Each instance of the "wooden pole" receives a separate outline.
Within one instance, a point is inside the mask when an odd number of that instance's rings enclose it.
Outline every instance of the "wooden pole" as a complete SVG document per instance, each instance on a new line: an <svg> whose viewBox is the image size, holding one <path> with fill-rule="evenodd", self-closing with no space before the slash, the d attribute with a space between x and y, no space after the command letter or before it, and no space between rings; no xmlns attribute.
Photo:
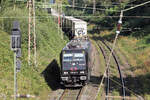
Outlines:
<svg viewBox="0 0 150 100"><path fill-rule="evenodd" d="M16 0L12 1L14 2L14 11L15 9Z"/></svg>
<svg viewBox="0 0 150 100"><path fill-rule="evenodd" d="M59 7L59 3L58 6L58 36L59 34L59 29L60 17Z"/></svg>
<svg viewBox="0 0 150 100"><path fill-rule="evenodd" d="M75 4L75 0L73 0L72 5L74 10Z"/></svg>
<svg viewBox="0 0 150 100"><path fill-rule="evenodd" d="M46 10L46 0L44 0L44 6L45 4L44 8L45 6L45 12Z"/></svg>
<svg viewBox="0 0 150 100"><path fill-rule="evenodd" d="M63 40L63 34L62 30L63 26L63 21L62 8L62 0L61 1L61 37Z"/></svg>
<svg viewBox="0 0 150 100"><path fill-rule="evenodd" d="M28 26L28 62L29 66L31 62L30 63L31 59L31 54L29 53L31 53L30 49L31 41L31 36L30 38L31 32L31 28L30 30L31 26L31 0L29 0L28 4L29 6L28 5L29 9L29 13Z"/></svg>
<svg viewBox="0 0 150 100"><path fill-rule="evenodd" d="M37 63L36 59L37 61L36 57L37 53L36 52L36 34L35 30L36 32L35 27L35 0L33 0L33 29L34 41L34 64L37 68Z"/></svg>
<svg viewBox="0 0 150 100"><path fill-rule="evenodd" d="M95 14L96 8L96 2L97 1L93 0L93 14Z"/></svg>

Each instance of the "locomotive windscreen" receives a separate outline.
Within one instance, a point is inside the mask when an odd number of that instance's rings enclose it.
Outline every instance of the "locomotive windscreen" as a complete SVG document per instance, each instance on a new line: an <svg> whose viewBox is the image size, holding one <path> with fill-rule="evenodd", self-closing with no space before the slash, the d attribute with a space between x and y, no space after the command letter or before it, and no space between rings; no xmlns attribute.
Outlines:
<svg viewBox="0 0 150 100"><path fill-rule="evenodd" d="M86 65L85 62L86 64L85 54L82 52L67 52L63 53L63 70L70 70L72 68L73 69L80 70L83 69L81 70L86 69Z"/></svg>
<svg viewBox="0 0 150 100"><path fill-rule="evenodd" d="M74 53L72 54L65 54L63 55L63 59L64 63L66 61L84 61L85 59L85 58L84 54L80 53Z"/></svg>
<svg viewBox="0 0 150 100"><path fill-rule="evenodd" d="M73 61L85 61L85 57L83 53L74 53L74 57Z"/></svg>

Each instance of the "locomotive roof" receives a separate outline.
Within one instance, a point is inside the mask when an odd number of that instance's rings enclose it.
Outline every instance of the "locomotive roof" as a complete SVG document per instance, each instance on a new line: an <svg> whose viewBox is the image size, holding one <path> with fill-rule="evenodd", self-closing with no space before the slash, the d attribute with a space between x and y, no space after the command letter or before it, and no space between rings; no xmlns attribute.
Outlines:
<svg viewBox="0 0 150 100"><path fill-rule="evenodd" d="M90 47L90 43L89 39L77 38L72 40L68 43L67 44L63 49L64 50L76 50L79 49L77 50L82 49L88 49Z"/></svg>
<svg viewBox="0 0 150 100"><path fill-rule="evenodd" d="M65 16L66 19L72 19L74 17L70 16Z"/></svg>
<svg viewBox="0 0 150 100"><path fill-rule="evenodd" d="M74 23L82 23L87 24L87 22L80 20L73 20Z"/></svg>
<svg viewBox="0 0 150 100"><path fill-rule="evenodd" d="M80 19L75 18L71 16L65 16L65 18L76 23L88 23Z"/></svg>

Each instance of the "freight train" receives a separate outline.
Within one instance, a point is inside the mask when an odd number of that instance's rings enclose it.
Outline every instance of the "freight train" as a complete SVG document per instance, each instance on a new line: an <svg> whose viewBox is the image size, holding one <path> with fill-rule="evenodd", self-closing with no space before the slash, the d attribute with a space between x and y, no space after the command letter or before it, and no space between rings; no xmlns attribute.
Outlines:
<svg viewBox="0 0 150 100"><path fill-rule="evenodd" d="M92 53L91 43L87 37L82 37L80 38L76 38L70 41L63 49L60 56L61 68L61 84L62 84L66 87L78 87L83 86L89 82L91 73L92 65L92 61L91 57Z"/></svg>
<svg viewBox="0 0 150 100"><path fill-rule="evenodd" d="M71 16L66 16L62 17L62 23L63 21L62 28L65 33L68 33L66 35L71 39L75 37L82 37L87 36L87 22L84 21L73 17Z"/></svg>
<svg viewBox="0 0 150 100"><path fill-rule="evenodd" d="M88 37L87 36L87 22L84 21L80 19L75 18L71 16L60 15L53 9L51 9L51 13L55 20L57 22L64 32L64 34L68 36L70 40L67 44L62 50L61 54L60 55L61 68L60 72L61 80L61 84L65 86L66 87L78 87L83 86L89 82L90 80L91 73L92 67L92 51L91 43Z"/></svg>
<svg viewBox="0 0 150 100"><path fill-rule="evenodd" d="M64 34L68 36L70 40L74 38L75 37L80 37L87 36L87 22L84 21L80 19L75 18L71 16L66 16L63 14L59 15L59 13L57 13L57 11L53 9L51 9L51 14L53 17L56 23L58 23L60 27L62 27L63 32L64 30Z"/></svg>

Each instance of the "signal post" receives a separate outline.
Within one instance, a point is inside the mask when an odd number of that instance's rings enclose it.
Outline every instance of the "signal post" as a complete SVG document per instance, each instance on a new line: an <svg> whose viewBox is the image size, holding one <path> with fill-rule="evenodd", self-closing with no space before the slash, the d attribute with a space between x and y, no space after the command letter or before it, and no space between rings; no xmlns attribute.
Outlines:
<svg viewBox="0 0 150 100"><path fill-rule="evenodd" d="M19 72L21 67L21 62L19 58L21 57L21 36L20 25L18 21L14 21L13 24L13 26L11 36L11 50L14 51L14 100L17 100L17 72Z"/></svg>

